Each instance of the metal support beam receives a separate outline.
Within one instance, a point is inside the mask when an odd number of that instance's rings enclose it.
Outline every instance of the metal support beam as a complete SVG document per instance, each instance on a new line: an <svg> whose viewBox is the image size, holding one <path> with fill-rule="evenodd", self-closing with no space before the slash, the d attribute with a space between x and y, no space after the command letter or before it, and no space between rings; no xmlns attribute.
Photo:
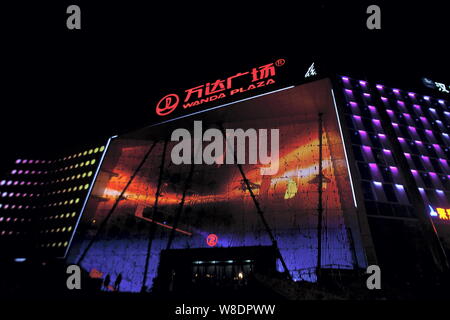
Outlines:
<svg viewBox="0 0 450 320"><path fill-rule="evenodd" d="M175 234L175 230L177 229L179 221L180 218L184 208L185 199L187 191L190 187L190 185L192 178L194 170L194 163L192 162L190 166L190 170L187 178L185 182L185 184L182 195L182 198L178 207L174 222L173 227L171 231L167 245L166 250L170 250Z"/></svg>
<svg viewBox="0 0 450 320"><path fill-rule="evenodd" d="M155 140L132 175L120 194L117 198L114 204L106 216L103 220L94 236L90 241L80 257L77 262L78 266L82 262L90 248L97 239L100 233L106 225L121 200L122 200L125 193L144 164L155 146L157 142Z"/></svg>
<svg viewBox="0 0 450 320"><path fill-rule="evenodd" d="M239 164L237 159L235 151L233 154L234 160L240 172L247 189L249 192L255 206L257 213L259 216L272 243L272 244L276 251L284 270L286 276L289 280L293 280L290 274L284 259L280 251L278 246L277 241L270 227L265 218L264 213L260 207L259 203L254 194L249 181L246 177L241 164ZM226 133L224 128L222 124L219 124L220 129L224 137L226 137Z"/></svg>
<svg viewBox="0 0 450 320"><path fill-rule="evenodd" d="M152 220L155 221L155 217L157 210L158 206L158 202L161 190L162 179L164 168L165 159L168 140L166 139L163 146L163 152L162 154L157 187L155 195L155 200L152 213ZM151 253L152 244L154 236L156 229L156 224L152 222L150 229L147 249L146 254L146 258L143 277L141 292L146 292L146 286L147 276L149 264Z"/></svg>

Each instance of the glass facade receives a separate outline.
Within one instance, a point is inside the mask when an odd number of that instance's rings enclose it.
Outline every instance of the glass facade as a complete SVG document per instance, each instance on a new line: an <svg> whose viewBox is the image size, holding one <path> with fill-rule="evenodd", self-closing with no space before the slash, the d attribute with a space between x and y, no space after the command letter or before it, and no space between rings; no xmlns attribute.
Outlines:
<svg viewBox="0 0 450 320"><path fill-rule="evenodd" d="M354 157L358 180L357 186L361 193L377 256L378 263L397 278L414 276L420 278L434 273L430 256L430 242L425 241L423 216L430 223L432 232L448 257L450 253L450 182L450 139L450 110L448 101L379 84L343 76L338 79L342 94L342 108L349 137L348 145ZM425 212L419 213L416 201L422 201ZM383 116L378 113L386 113L389 120L382 123ZM412 189L420 192L412 199ZM396 144L395 148L390 144Z"/></svg>
<svg viewBox="0 0 450 320"><path fill-rule="evenodd" d="M382 105L378 106L386 109L398 139L420 192L426 205L435 208L449 208L450 185L449 181L450 175L450 141L449 137L450 127L450 109L446 101L401 90L391 88L378 84L376 88L381 96ZM373 96L368 82L347 77L341 77L346 102L345 107L345 121L351 137L351 144L361 179L360 184L363 191L369 215L377 215L407 217L414 217L415 213L410 206L410 202L405 193L404 182L392 154L391 147L381 124ZM436 216L445 221L445 217ZM431 209L430 214L436 217Z"/></svg>
<svg viewBox="0 0 450 320"><path fill-rule="evenodd" d="M175 143L169 140L166 147L164 142L175 129L183 128L193 133L193 122L201 120L205 130L221 123L224 129L279 129L279 169L272 175L262 175L260 169L266 165L246 163L241 167L273 234L293 280L315 281L318 250L317 227L318 223L319 113L323 114L323 169L324 181L322 190L323 220L321 255L321 268L348 269L366 266L357 225L356 214L338 122L332 97L331 83L325 79L206 112L202 114L147 128L122 136L112 143L100 172L77 235L69 255L69 262L78 263L87 271L98 270L104 275L122 275L122 291L140 291L143 286L151 288L157 278L161 254L167 249L171 233L175 229L170 249L179 250L185 249L200 250L206 255L212 250L207 241L209 234L217 235L216 248L231 248L270 247L272 242L260 218L247 185L236 164L174 164L170 159ZM220 261L240 260L231 254ZM148 265L148 278L144 279L146 262ZM188 179L189 185L183 198L185 184ZM145 160L145 155L153 145L149 157ZM207 256L197 260L211 261ZM278 262L278 271L284 268ZM139 169L139 163L144 160L143 166ZM192 169L192 178L188 178ZM240 257L245 260L252 258Z"/></svg>

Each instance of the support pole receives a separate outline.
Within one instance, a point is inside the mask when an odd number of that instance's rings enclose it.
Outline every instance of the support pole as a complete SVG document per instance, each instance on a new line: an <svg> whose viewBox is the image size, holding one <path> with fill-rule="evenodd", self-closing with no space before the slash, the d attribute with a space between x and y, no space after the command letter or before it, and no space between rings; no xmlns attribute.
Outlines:
<svg viewBox="0 0 450 320"><path fill-rule="evenodd" d="M178 207L174 222L173 227L171 231L167 245L166 250L170 250L175 235L175 231L178 226L178 223L184 208L185 199L187 190L189 189L193 174L194 168L194 163L192 162L191 164L189 173L187 178L185 182L185 184L182 195L182 198Z"/></svg>
<svg viewBox="0 0 450 320"><path fill-rule="evenodd" d="M113 213L117 207L120 201L123 197L128 188L129 187L147 159L157 142L155 140L149 149L136 169L121 193L116 200L113 206L110 210L105 218L100 225L95 235L90 241L80 257L77 262L77 265L80 265L89 250L93 244L97 239L101 231L105 226Z"/></svg>
<svg viewBox="0 0 450 320"><path fill-rule="evenodd" d="M286 276L289 280L293 280L288 270L287 266L281 253L278 247L277 241L275 237L272 232L272 231L265 218L264 213L261 209L258 201L255 196L251 187L249 181L246 177L241 164L239 164L237 159L235 151L233 154L234 160L240 172L244 182L249 192L255 206L257 213L259 216L272 243L272 245L275 249L278 257L283 267ZM220 129L225 138L226 137L226 133L224 128L223 128L222 124L219 124Z"/></svg>
<svg viewBox="0 0 450 320"><path fill-rule="evenodd" d="M161 191L162 177L164 168L165 158L168 140L167 139L164 141L163 152L161 158L161 162L160 167L157 188L155 195L155 200L152 213L152 221L155 221L155 217L157 212L159 196ZM156 224L152 222L150 229L147 249L146 256L143 278L141 292L146 292L146 286L147 276L149 264L151 253L152 244L154 236L156 229Z"/></svg>

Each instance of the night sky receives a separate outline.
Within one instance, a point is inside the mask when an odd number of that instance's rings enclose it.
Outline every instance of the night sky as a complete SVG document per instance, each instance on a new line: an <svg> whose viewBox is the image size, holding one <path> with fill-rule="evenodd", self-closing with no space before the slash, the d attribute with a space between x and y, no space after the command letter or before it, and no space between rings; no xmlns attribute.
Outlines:
<svg viewBox="0 0 450 320"><path fill-rule="evenodd" d="M75 1L25 1L0 5L1 60L0 123L0 144L1 148L0 171L2 175L11 168L15 158L51 158L53 154L64 154L82 150L85 145L104 141L111 135L124 133L155 121L154 106L161 97L177 89L186 89L273 61L280 57L303 62L317 61L343 74L371 77L378 80L403 82L412 89L425 76L438 81L450 83L448 45L450 21L446 7L428 2L417 3L412 1L396 5L376 1L343 4L339 1L306 5L287 5L277 1L267 4L242 7L228 2L210 2L206 5L188 3L181 5L171 2L156 5L155 1L120 1ZM71 4L78 4L81 8L82 29L78 31L66 29L66 7ZM381 30L367 30L366 25L366 9L369 4L378 4L381 8Z"/></svg>

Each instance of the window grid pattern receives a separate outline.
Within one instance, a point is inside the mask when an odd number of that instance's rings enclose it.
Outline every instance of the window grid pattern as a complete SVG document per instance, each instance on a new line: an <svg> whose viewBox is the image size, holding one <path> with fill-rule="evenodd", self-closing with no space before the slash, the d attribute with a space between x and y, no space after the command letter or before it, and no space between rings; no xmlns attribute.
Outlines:
<svg viewBox="0 0 450 320"><path fill-rule="evenodd" d="M13 168L0 183L0 247L5 255L20 256L26 256L38 250L45 256L63 257L74 231L85 199L89 191L105 147L99 146L54 160L26 159L17 159Z"/></svg>
<svg viewBox="0 0 450 320"><path fill-rule="evenodd" d="M449 181L450 175L450 109L448 103L443 100L377 84L376 88L381 96L382 106L386 109L420 192L426 204L432 207L449 207L450 185ZM345 102L344 110L346 126L349 131L352 149L361 179L360 183L366 206L369 215L382 215L386 216L415 217L404 188L404 184L392 154L390 145L381 124L379 115L367 81L354 79L345 76L340 79L343 87Z"/></svg>

